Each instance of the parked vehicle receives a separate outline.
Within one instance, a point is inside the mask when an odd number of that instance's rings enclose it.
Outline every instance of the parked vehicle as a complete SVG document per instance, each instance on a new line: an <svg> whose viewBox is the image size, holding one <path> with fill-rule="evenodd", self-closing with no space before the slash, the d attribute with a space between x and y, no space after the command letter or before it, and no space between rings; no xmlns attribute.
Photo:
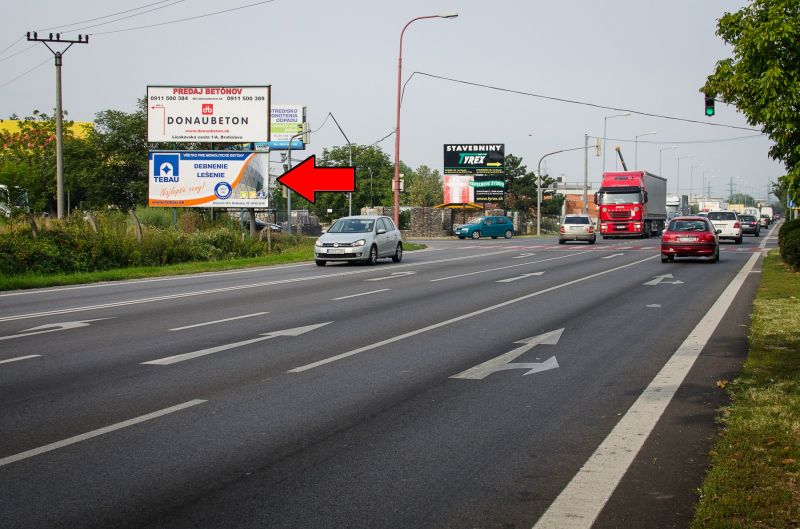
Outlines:
<svg viewBox="0 0 800 529"><path fill-rule="evenodd" d="M718 262L720 254L719 232L708 219L700 216L683 216L672 219L662 235L661 250L661 263L673 262L676 257L706 257L713 263Z"/></svg>
<svg viewBox="0 0 800 529"><path fill-rule="evenodd" d="M638 237L645 238L661 233L665 225L666 215L666 179L644 171L628 171L624 172L604 172L600 190L595 195L595 202L599 207L599 225L603 238L618 237Z"/></svg>
<svg viewBox="0 0 800 529"><path fill-rule="evenodd" d="M588 215L574 214L567 214L561 221L559 229L559 244L564 244L568 241L586 241L590 244L595 244L596 240L595 228L594 224Z"/></svg>
<svg viewBox="0 0 800 529"><path fill-rule="evenodd" d="M742 244L742 228L737 215L735 211L712 211L708 213L708 218L719 232L719 239L732 239L737 244Z"/></svg>
<svg viewBox="0 0 800 529"><path fill-rule="evenodd" d="M751 215L740 215L738 216L742 229L742 233L752 234L757 237L760 235L760 222L755 216Z"/></svg>
<svg viewBox="0 0 800 529"><path fill-rule="evenodd" d="M401 234L390 217L371 215L359 215L339 219L333 223L329 229L315 241L315 263L319 266L325 266L328 261L361 261L371 265L375 264L379 258L390 258L395 262L401 262L403 254L403 243Z"/></svg>
<svg viewBox="0 0 800 529"><path fill-rule="evenodd" d="M454 234L461 239L469 238L476 239L483 237L490 237L495 239L501 236L507 239L513 237L514 233L513 224L509 218L504 216L483 216L472 218L466 223L457 227Z"/></svg>

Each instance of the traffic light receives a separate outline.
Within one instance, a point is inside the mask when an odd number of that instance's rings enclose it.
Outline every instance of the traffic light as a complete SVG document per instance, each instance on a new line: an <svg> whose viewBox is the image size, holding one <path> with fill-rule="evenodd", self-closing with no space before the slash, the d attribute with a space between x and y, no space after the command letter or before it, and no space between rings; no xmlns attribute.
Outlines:
<svg viewBox="0 0 800 529"><path fill-rule="evenodd" d="M708 117L714 116L715 112L715 99L713 96L705 95L705 115Z"/></svg>

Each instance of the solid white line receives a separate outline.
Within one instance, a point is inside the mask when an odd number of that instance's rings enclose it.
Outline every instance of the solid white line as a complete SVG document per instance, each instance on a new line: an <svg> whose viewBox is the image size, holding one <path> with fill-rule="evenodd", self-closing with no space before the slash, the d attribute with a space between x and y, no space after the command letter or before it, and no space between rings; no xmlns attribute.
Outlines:
<svg viewBox="0 0 800 529"><path fill-rule="evenodd" d="M23 356L4 360L0 360L0 364L15 362L34 358L41 357L41 355L26 355L28 356Z"/></svg>
<svg viewBox="0 0 800 529"><path fill-rule="evenodd" d="M288 373L298 373L313 369L352 356L432 330L516 303L575 284L638 264L653 259L658 256L651 256L644 259L623 265L551 287L538 291L472 312L393 337L325 359L289 370Z"/></svg>
<svg viewBox="0 0 800 529"><path fill-rule="evenodd" d="M590 529L599 514L631 464L736 296L760 255L754 253L705 315L606 438L590 457L535 525L533 529Z"/></svg>
<svg viewBox="0 0 800 529"><path fill-rule="evenodd" d="M534 261L530 261L522 263L500 267L461 274L440 278L430 280L430 282L436 282L463 277L495 271L504 270L517 267L540 263L548 261L556 260L578 255L582 255L586 251L577 253L564 255L562 256Z"/></svg>
<svg viewBox="0 0 800 529"><path fill-rule="evenodd" d="M0 459L0 467L77 443L83 441L118 430L156 418L207 402L206 400L202 400L196 399L174 406L108 426L40 447Z"/></svg>
<svg viewBox="0 0 800 529"><path fill-rule="evenodd" d="M335 301L347 299L378 293L383 292L391 290L387 288L385 289L381 289L362 293L335 298L332 299L332 301Z"/></svg>
<svg viewBox="0 0 800 529"><path fill-rule="evenodd" d="M177 331L210 325L232 321L251 317L269 314L269 312L259 312L256 313L234 317L213 321L195 324L176 328L169 329L169 331Z"/></svg>
<svg viewBox="0 0 800 529"><path fill-rule="evenodd" d="M63 314L109 308L190 297L226 292L285 284L337 277L341 277L360 274L372 273L378 270L374 266L367 269L318 275L302 278L293 278L227 287L145 298L95 305L78 307L10 316L0 317L0 322L11 321ZM394 265L392 269L415 267L425 265L445 263L455 261L472 259L517 251L512 249L506 250L430 261L405 265Z"/></svg>

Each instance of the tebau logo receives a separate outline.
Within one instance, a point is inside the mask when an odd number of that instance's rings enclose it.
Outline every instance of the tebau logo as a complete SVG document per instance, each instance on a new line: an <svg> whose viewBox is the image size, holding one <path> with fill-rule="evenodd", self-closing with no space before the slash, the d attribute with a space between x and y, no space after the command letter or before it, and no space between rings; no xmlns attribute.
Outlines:
<svg viewBox="0 0 800 529"><path fill-rule="evenodd" d="M154 171L153 176L170 177L175 177L179 176L179 162L180 154L154 154L153 159L153 167Z"/></svg>
<svg viewBox="0 0 800 529"><path fill-rule="evenodd" d="M218 198L223 200L229 198L232 194L232 189L231 185L226 182L219 182L214 189L215 194Z"/></svg>
<svg viewBox="0 0 800 529"><path fill-rule="evenodd" d="M202 115L213 115L214 113L214 105L209 103L205 103L207 104L202 104Z"/></svg>

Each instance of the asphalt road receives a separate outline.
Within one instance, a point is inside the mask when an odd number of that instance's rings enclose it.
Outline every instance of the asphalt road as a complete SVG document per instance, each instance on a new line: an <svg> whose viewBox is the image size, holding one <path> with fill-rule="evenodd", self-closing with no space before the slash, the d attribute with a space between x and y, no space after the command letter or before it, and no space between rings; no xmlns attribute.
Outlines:
<svg viewBox="0 0 800 529"><path fill-rule="evenodd" d="M401 264L382 259L376 267L301 264L231 272L0 294L0 525L4 528L517 528L544 527L562 504L582 509L596 503L596 515L560 513L583 527L686 527L715 430L713 415L723 396L714 381L732 376L741 364L751 301L757 284L762 241L769 249L775 242L770 236L723 244L720 263L686 260L663 265L658 258L658 239L559 245L553 239L428 240L429 250L406 253ZM711 339L688 372L655 389L655 395L676 394L643 432L628 435L644 446L621 446L607 452L630 453L617 482L604 470L584 501L564 499L608 439L615 438L677 351L706 330ZM708 329L704 318L737 276L744 280L718 326Z"/></svg>

